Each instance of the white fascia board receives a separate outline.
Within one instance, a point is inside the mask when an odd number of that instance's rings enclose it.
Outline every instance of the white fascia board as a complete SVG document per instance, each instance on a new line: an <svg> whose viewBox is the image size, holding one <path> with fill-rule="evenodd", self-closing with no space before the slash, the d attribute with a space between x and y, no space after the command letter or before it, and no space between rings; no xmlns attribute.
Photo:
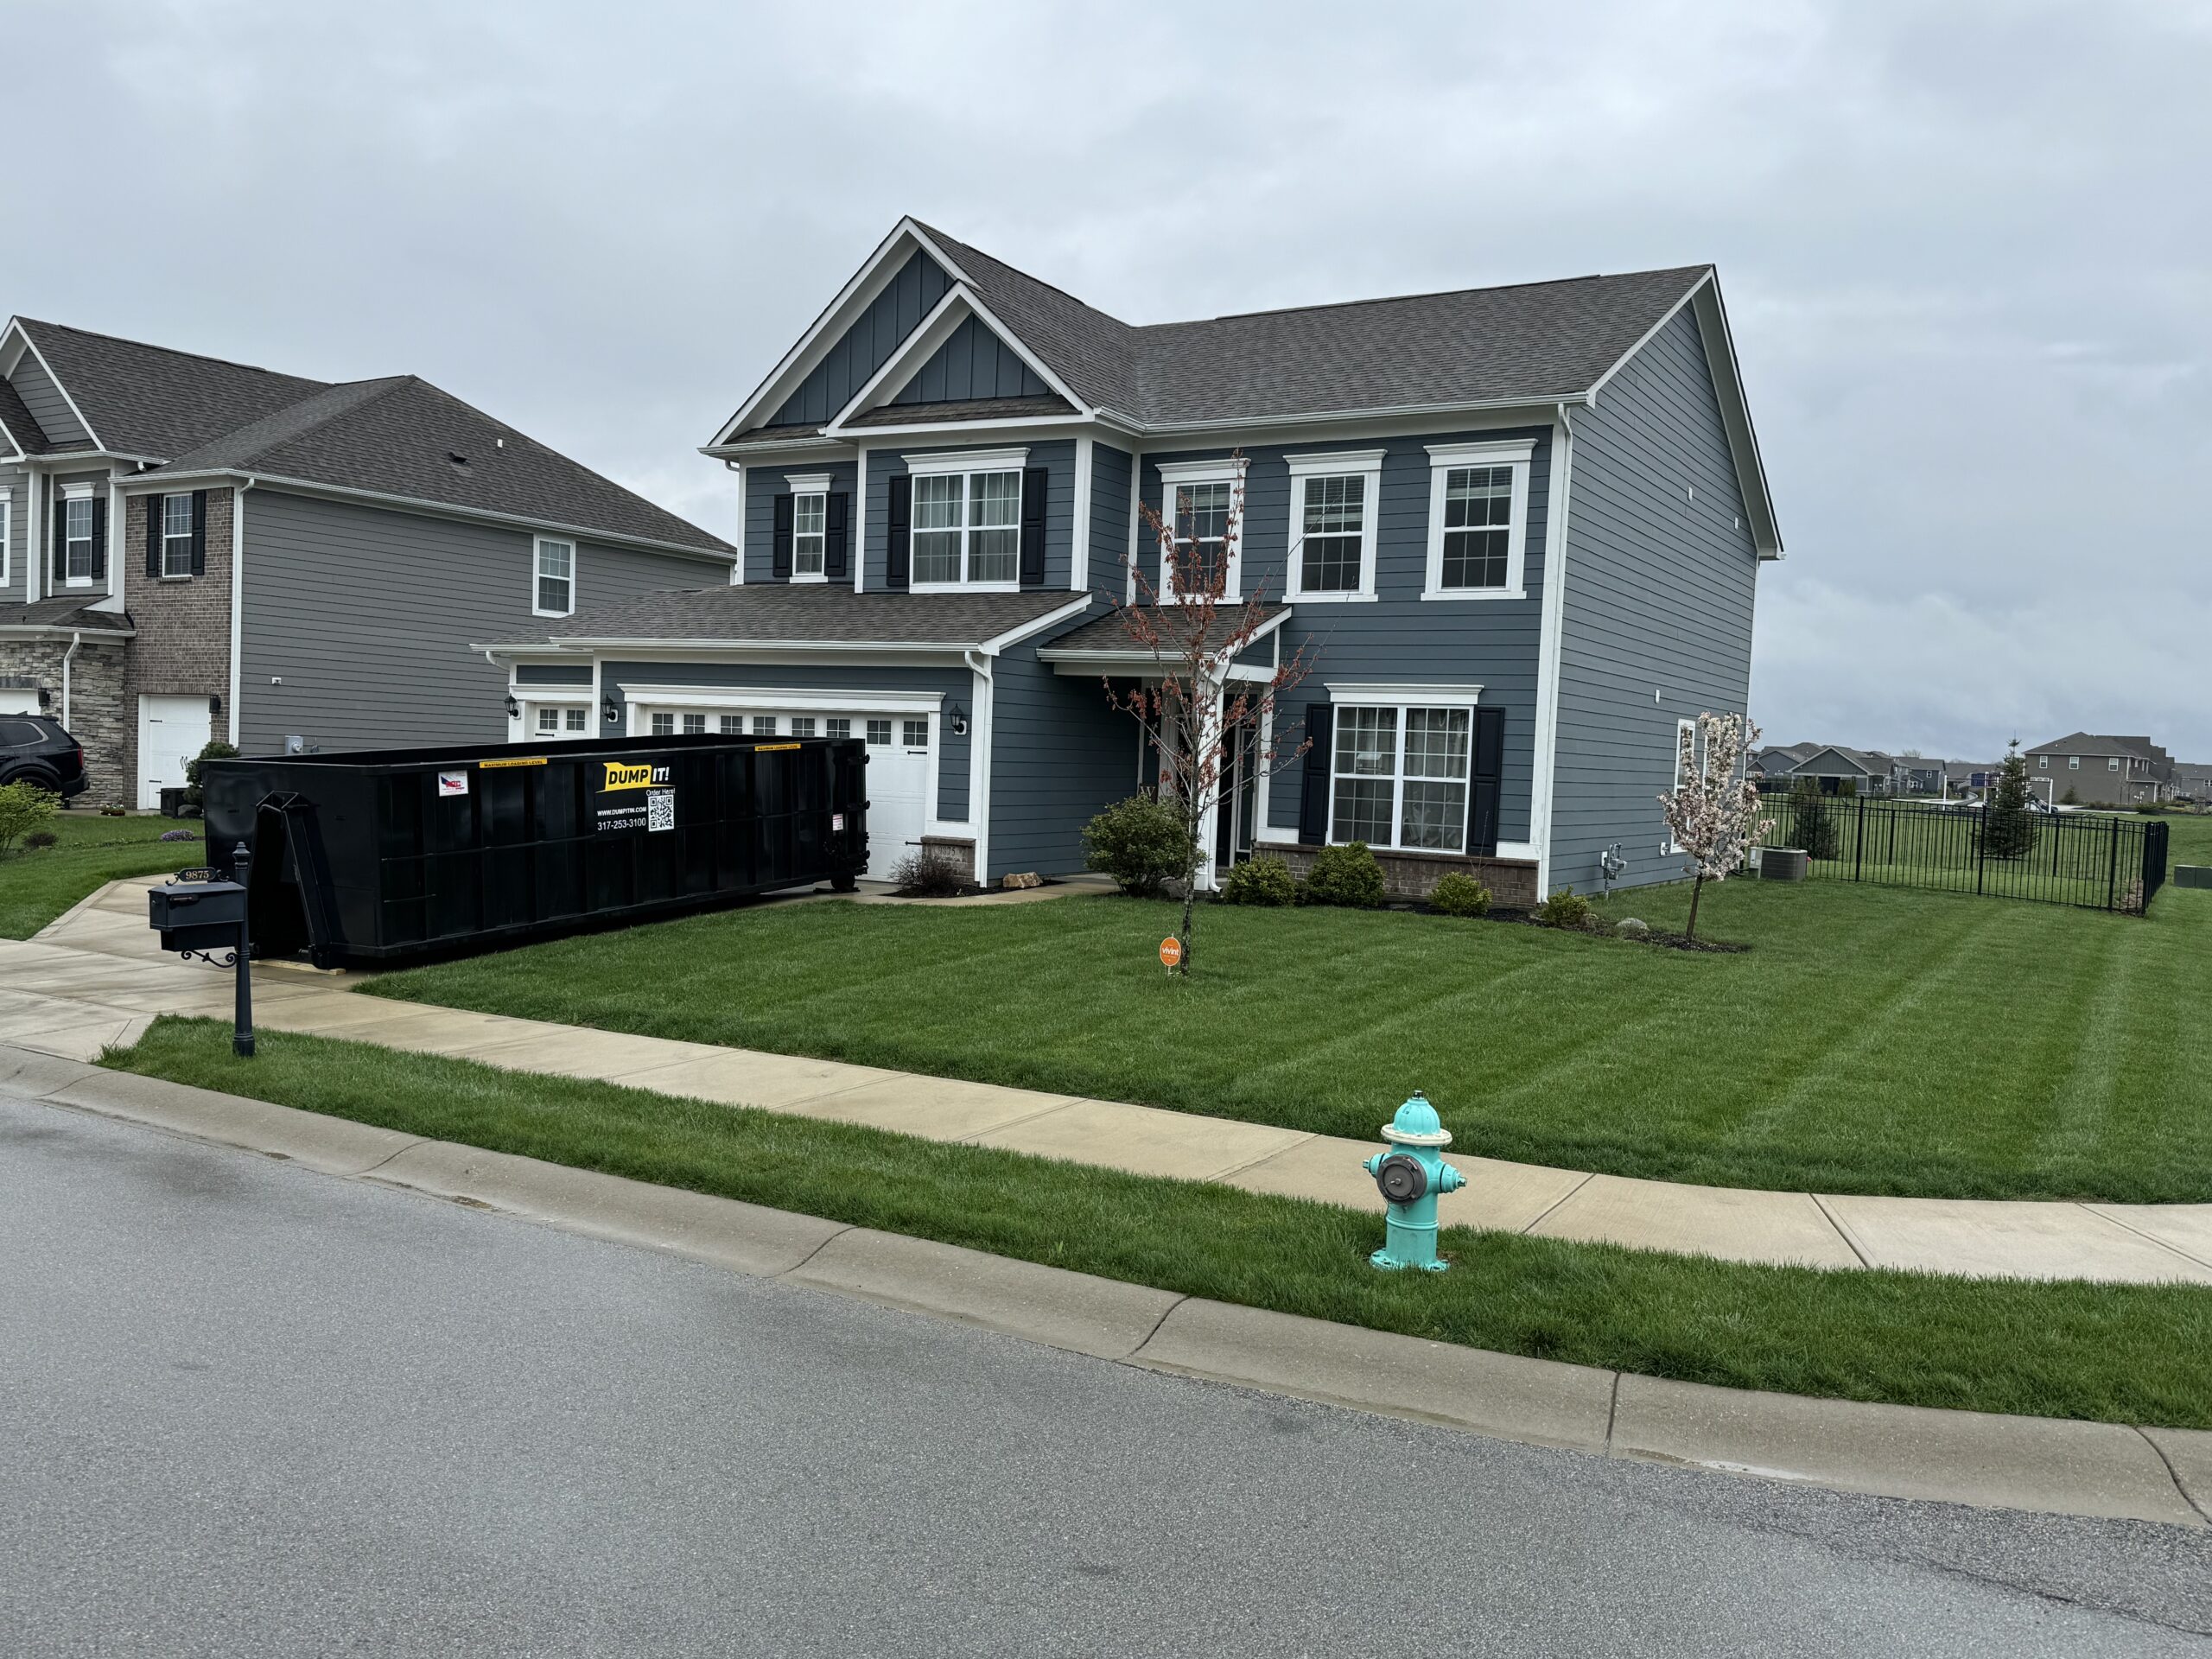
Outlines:
<svg viewBox="0 0 2212 1659"><path fill-rule="evenodd" d="M104 448L93 425L86 416L60 378L55 374L27 329L22 329L19 320L15 325L29 353L38 362L86 433L95 448Z"/></svg>
<svg viewBox="0 0 2212 1659"><path fill-rule="evenodd" d="M834 662L913 658L918 665L938 662L948 658L957 660L965 652L982 649L971 643L933 641L804 641L716 638L696 639L559 636L556 648L607 655L634 656L650 659L677 658ZM524 648L542 652L549 648L542 644Z"/></svg>
<svg viewBox="0 0 2212 1659"><path fill-rule="evenodd" d="M1232 421L1198 421L1141 424L1137 429L1147 441L1147 450L1176 452L1199 448L1353 440L1371 435L1409 435L1421 432L1548 425L1559 403L1578 407L1592 400L1580 391L1554 397L1526 397L1481 402L1399 406L1376 410L1350 410ZM1173 444L1156 440L1175 438Z"/></svg>
<svg viewBox="0 0 2212 1659"><path fill-rule="evenodd" d="M939 446L979 438L998 444L1025 440L1040 442L1069 437L1071 428L1080 429L1093 424L1086 416L1071 412L1066 415L1025 416L1000 420L927 421L907 424L886 424L849 428L848 435L855 440L865 439L874 450L920 443Z"/></svg>
<svg viewBox="0 0 2212 1659"><path fill-rule="evenodd" d="M1455 683L1325 682L1332 702L1357 706L1382 706L1398 704L1477 705L1483 688L1479 683Z"/></svg>
<svg viewBox="0 0 2212 1659"><path fill-rule="evenodd" d="M539 534L573 537L611 546L644 549L728 566L740 556L735 550L718 550L637 537L588 526L534 518L270 474L234 469L211 469L187 474L135 476L125 480L126 495L180 493L175 486L251 480L261 486L274 487L319 499L363 503L425 517L454 518L512 527Z"/></svg>
<svg viewBox="0 0 2212 1659"><path fill-rule="evenodd" d="M707 708L796 709L836 713L861 709L897 713L925 714L939 712L947 694L942 691L680 685L658 683L626 683L617 685L626 702L652 704L683 703Z"/></svg>
<svg viewBox="0 0 2212 1659"><path fill-rule="evenodd" d="M856 452L853 442L816 436L703 446L697 452L709 458L752 464L773 464L783 459L807 461L832 462L854 459Z"/></svg>
<svg viewBox="0 0 2212 1659"><path fill-rule="evenodd" d="M1090 607L1091 596L1086 593L1051 611L983 642L978 648L985 656L994 656L1051 626L1081 615Z"/></svg>
<svg viewBox="0 0 2212 1659"><path fill-rule="evenodd" d="M722 445L750 424L763 406L780 402L814 366L817 348L834 342L895 276L911 245L928 252L957 281L962 275L909 219L903 218L757 389L718 430L712 444Z"/></svg>

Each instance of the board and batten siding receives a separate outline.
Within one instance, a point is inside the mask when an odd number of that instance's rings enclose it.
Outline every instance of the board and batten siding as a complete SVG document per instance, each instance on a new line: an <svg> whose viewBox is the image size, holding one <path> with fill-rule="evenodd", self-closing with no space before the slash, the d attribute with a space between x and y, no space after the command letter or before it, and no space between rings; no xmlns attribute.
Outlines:
<svg viewBox="0 0 2212 1659"><path fill-rule="evenodd" d="M631 663L608 659L601 662L601 690L627 712L620 686L645 684L828 691L851 694L853 712L865 715L870 690L942 693L947 709L956 703L965 709L972 698L973 677L965 668L951 667L669 661ZM950 720L939 720L940 749L938 757L939 820L964 821L968 818L970 734L952 733ZM620 721L607 728L617 732L627 728Z"/></svg>
<svg viewBox="0 0 2212 1659"><path fill-rule="evenodd" d="M1505 710L1498 836L1505 843L1529 839L1551 439L1548 426L1430 433L1350 442L1248 448L1245 514L1239 563L1239 592L1280 603L1286 592L1291 535L1288 456L1382 448L1373 601L1297 601L1279 631L1283 661L1304 646L1309 672L1281 696L1275 740L1278 753L1287 758L1304 742L1306 706L1327 702L1330 681L1478 683L1481 705ZM1533 438L1522 599L1424 600L1432 479L1428 445ZM1295 841L1300 822L1301 767L1292 762L1271 779L1265 839ZM1159 462L1226 457L1221 450L1146 454L1143 499L1157 512L1165 512ZM1160 582L1158 547L1148 529L1139 531L1139 558L1149 582Z"/></svg>
<svg viewBox="0 0 2212 1659"><path fill-rule="evenodd" d="M1103 808L1135 792L1137 728L1131 717L1115 711L1097 676L1062 677L1038 658L1038 641L1031 639L1007 649L994 663L990 828L986 882L1009 873L1066 874L1084 868L1082 828Z"/></svg>
<svg viewBox="0 0 2212 1659"><path fill-rule="evenodd" d="M883 590L887 582L889 480L907 474L905 456L950 453L963 448L993 449L1026 448L1027 466L1048 470L1043 588L1067 588L1071 581L1074 488L1075 443L1071 438L1012 445L1002 440L969 446L912 444L869 449L868 458L865 586L871 590Z"/></svg>
<svg viewBox="0 0 2212 1659"><path fill-rule="evenodd" d="M944 296L951 284L944 270L925 254L917 250L879 295L850 325L792 393L762 423L823 425L844 407Z"/></svg>
<svg viewBox="0 0 2212 1659"><path fill-rule="evenodd" d="M543 639L554 623L532 615L534 543L530 531L308 498L262 486L245 493L245 573L239 702L242 746L250 753L276 752L289 734L325 749L505 740L506 673L469 649L471 644ZM727 568L715 563L581 542L576 550L576 601L580 609L651 590L719 585Z"/></svg>
<svg viewBox="0 0 2212 1659"><path fill-rule="evenodd" d="M775 498L790 494L789 476L830 476L831 493L855 493L857 464L852 460L835 461L794 462L785 466L748 465L746 469L743 540L745 582L750 584L782 581L772 575ZM849 567L845 581L851 579Z"/></svg>
<svg viewBox="0 0 2212 1659"><path fill-rule="evenodd" d="M1683 858L1663 851L1668 837L1657 797L1672 785L1678 722L1702 712L1746 712L1758 559L1695 315L1687 307L1613 376L1593 408L1574 413L1548 884L1597 887L1602 850L1618 842L1628 867L1618 880L1628 886L1681 878Z"/></svg>
<svg viewBox="0 0 2212 1659"><path fill-rule="evenodd" d="M92 442L92 436L72 410L60 387L33 353L27 350L9 376L10 383L52 444L63 447Z"/></svg>
<svg viewBox="0 0 2212 1659"><path fill-rule="evenodd" d="M1031 367L979 318L970 315L938 347L889 401L897 405L915 405L968 400L1048 396L1052 391Z"/></svg>

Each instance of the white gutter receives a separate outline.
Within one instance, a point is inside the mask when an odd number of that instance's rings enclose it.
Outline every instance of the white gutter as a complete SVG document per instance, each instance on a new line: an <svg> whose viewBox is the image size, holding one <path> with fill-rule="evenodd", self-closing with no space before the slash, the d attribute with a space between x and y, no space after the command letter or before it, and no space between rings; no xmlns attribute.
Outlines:
<svg viewBox="0 0 2212 1659"><path fill-rule="evenodd" d="M63 654L61 661L61 723L66 729L70 724L72 697L72 661L81 644L81 632L73 631L69 645Z"/></svg>
<svg viewBox="0 0 2212 1659"><path fill-rule="evenodd" d="M986 650L969 649L962 653L975 678L975 723L971 729L969 791L969 820L974 846L974 877L979 886L990 886L988 872L991 751L995 689L992 653Z"/></svg>
<svg viewBox="0 0 2212 1659"><path fill-rule="evenodd" d="M232 491L228 693L226 697L227 742L234 748L240 747L241 718L239 702L242 680L244 519L245 494L258 481L250 475Z"/></svg>
<svg viewBox="0 0 2212 1659"><path fill-rule="evenodd" d="M1567 547L1573 433L1566 402L1555 405L1554 441L1547 515L1530 809L1529 835L1537 865L1537 885L1540 896L1548 893L1552 869L1552 833L1556 774L1558 717L1563 639Z"/></svg>

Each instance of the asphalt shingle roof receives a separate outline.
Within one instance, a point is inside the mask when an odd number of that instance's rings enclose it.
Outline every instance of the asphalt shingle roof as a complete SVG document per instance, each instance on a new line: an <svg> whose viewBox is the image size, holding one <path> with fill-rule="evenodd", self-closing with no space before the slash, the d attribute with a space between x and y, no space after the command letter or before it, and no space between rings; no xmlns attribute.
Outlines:
<svg viewBox="0 0 2212 1659"><path fill-rule="evenodd" d="M1084 597L1064 590L982 593L918 594L879 590L856 594L842 586L779 583L658 591L588 610L550 627L551 639L895 645L950 648L973 648Z"/></svg>
<svg viewBox="0 0 2212 1659"><path fill-rule="evenodd" d="M4 431L6 445L28 456L42 454L50 448L49 441L10 383L0 378L0 431Z"/></svg>
<svg viewBox="0 0 2212 1659"><path fill-rule="evenodd" d="M29 319L17 320L105 448L118 453L161 458L177 454L325 388L327 383Z"/></svg>
<svg viewBox="0 0 2212 1659"><path fill-rule="evenodd" d="M1142 651L1123 620L1123 607L1117 606L1103 615L1088 621L1049 642L1053 651L1093 652L1112 655L1124 655ZM1225 643L1244 620L1240 607L1231 607L1217 614L1210 626L1206 644L1216 648ZM1291 608L1282 605L1262 606L1262 620L1271 620Z"/></svg>
<svg viewBox="0 0 2212 1659"><path fill-rule="evenodd" d="M81 597L64 594L27 604L0 605L0 629L28 627L51 627L80 629L87 632L131 632L135 625L126 613L96 611Z"/></svg>
<svg viewBox="0 0 2212 1659"><path fill-rule="evenodd" d="M883 405L853 418L847 424L855 428L926 423L1014 419L1072 413L1072 406L1055 394L1039 397L985 398L930 404L898 404ZM757 429L745 436L752 438L767 435L767 429Z"/></svg>
<svg viewBox="0 0 2212 1659"><path fill-rule="evenodd" d="M963 270L984 303L1064 382L1093 404L1160 427L1303 415L1548 401L1587 391L1711 273L1702 265L1316 306L1144 327L1128 325L940 232L921 227Z"/></svg>

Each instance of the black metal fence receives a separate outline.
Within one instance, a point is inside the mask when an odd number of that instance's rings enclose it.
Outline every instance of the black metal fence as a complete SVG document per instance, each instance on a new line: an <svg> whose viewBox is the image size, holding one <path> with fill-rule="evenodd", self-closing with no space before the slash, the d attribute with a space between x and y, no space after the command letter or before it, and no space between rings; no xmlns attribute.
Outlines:
<svg viewBox="0 0 2212 1659"><path fill-rule="evenodd" d="M1770 797L1765 805L1772 819L1761 844L1806 850L1812 877L2001 896L2141 914L2167 878L2169 826L2158 819L2099 813L2070 814L1983 804L1900 802L1864 797Z"/></svg>

